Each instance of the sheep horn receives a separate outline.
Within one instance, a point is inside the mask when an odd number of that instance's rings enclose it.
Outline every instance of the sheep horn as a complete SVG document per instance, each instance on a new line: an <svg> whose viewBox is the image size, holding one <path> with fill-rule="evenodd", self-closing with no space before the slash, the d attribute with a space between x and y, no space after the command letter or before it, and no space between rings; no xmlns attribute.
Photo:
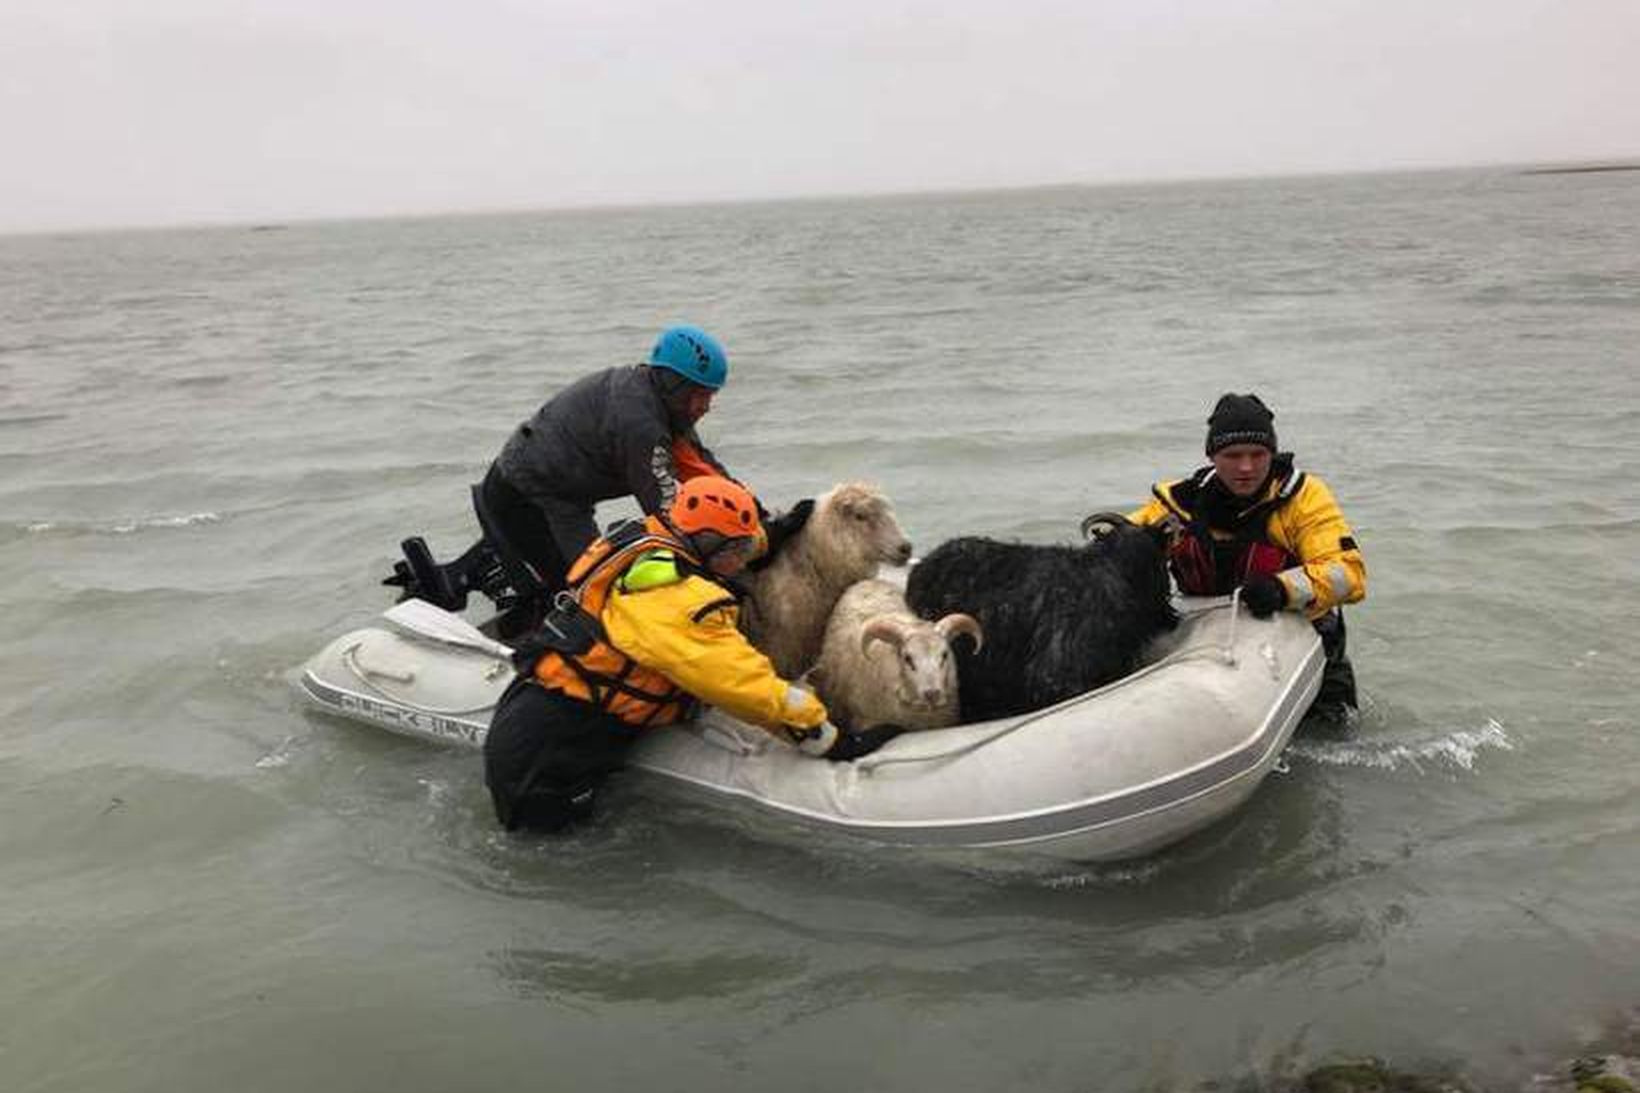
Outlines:
<svg viewBox="0 0 1640 1093"><path fill-rule="evenodd" d="M936 622L935 628L948 643L958 636L966 635L973 640L975 654L983 647L983 629L975 618L965 613L953 613L945 616Z"/></svg>
<svg viewBox="0 0 1640 1093"><path fill-rule="evenodd" d="M860 648L863 653L868 652L872 641L882 640L897 649L902 645L907 636L906 628L901 621L890 615L878 615L867 621L862 631Z"/></svg>
<svg viewBox="0 0 1640 1093"><path fill-rule="evenodd" d="M1130 522L1125 515L1112 511L1094 512L1084 518L1079 526L1084 540L1096 540L1104 537L1117 527L1129 525Z"/></svg>

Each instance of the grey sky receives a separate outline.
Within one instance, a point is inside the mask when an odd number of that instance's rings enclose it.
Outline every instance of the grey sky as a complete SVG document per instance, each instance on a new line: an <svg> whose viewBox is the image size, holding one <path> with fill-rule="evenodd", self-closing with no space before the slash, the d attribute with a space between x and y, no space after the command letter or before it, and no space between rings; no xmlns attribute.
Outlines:
<svg viewBox="0 0 1640 1093"><path fill-rule="evenodd" d="M822 3L650 0L0 0L0 230L1013 185L1640 155L1640 2L1625 0L839 0Z"/></svg>

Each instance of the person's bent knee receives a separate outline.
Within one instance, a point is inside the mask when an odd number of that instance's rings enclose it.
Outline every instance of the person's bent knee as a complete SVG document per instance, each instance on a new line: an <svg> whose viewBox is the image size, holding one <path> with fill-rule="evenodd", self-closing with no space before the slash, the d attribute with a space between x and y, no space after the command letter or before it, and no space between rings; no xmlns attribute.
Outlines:
<svg viewBox="0 0 1640 1093"><path fill-rule="evenodd" d="M617 769L638 732L587 704L544 689L525 678L511 685L498 704L484 745L485 777L498 822L507 830L561 830L591 815L598 785L609 772Z"/></svg>
<svg viewBox="0 0 1640 1093"><path fill-rule="evenodd" d="M595 786L588 784L567 789L535 789L516 796L492 786L491 796L498 820L507 831L525 831L550 834L562 832L592 817L597 791Z"/></svg>

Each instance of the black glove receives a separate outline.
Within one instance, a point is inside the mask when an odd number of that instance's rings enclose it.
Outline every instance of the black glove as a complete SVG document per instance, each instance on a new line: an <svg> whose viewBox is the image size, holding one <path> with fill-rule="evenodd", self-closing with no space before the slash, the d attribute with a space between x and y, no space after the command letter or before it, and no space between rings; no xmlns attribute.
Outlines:
<svg viewBox="0 0 1640 1093"><path fill-rule="evenodd" d="M1265 619L1270 617L1277 611L1286 606L1287 596L1285 585L1279 578L1272 576L1258 576L1243 586L1241 599L1256 618Z"/></svg>
<svg viewBox="0 0 1640 1093"><path fill-rule="evenodd" d="M829 761L851 761L873 752L906 730L896 725L883 725L864 730L840 732L836 742L823 755Z"/></svg>
<svg viewBox="0 0 1640 1093"><path fill-rule="evenodd" d="M749 564L748 568L754 571L761 570L771 564L784 544L801 530L813 512L815 502L811 499L803 499L794 504L791 509L777 517L763 521L767 542L767 549L763 555Z"/></svg>

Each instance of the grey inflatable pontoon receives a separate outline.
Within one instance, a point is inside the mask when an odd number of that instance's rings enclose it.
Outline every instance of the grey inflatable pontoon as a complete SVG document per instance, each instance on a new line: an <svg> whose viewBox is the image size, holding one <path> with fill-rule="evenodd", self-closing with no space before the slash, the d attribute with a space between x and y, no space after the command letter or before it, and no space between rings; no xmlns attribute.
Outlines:
<svg viewBox="0 0 1640 1093"><path fill-rule="evenodd" d="M956 848L993 848L1080 861L1112 861L1143 855L1198 830L1242 805L1272 768L1319 687L1324 657L1314 628L1292 612L1257 621L1229 600L1179 600L1183 621L1133 674L1112 684L1029 715L901 736L859 761L838 763L809 759L764 732L712 709L688 724L653 731L634 749L631 766L700 788L717 797L884 843ZM305 700L320 710L424 740L480 748L494 705L513 675L507 649L458 617L412 599L385 612L380 623L339 637L307 662L296 684Z"/></svg>

